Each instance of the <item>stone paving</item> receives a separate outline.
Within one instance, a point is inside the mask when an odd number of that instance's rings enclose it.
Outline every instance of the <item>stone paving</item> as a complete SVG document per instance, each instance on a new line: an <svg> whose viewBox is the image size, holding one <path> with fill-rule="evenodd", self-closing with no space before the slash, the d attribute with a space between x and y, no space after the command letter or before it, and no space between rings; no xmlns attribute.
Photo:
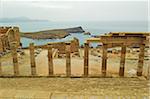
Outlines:
<svg viewBox="0 0 150 99"><path fill-rule="evenodd" d="M0 99L150 99L150 85L149 81L143 78L0 78Z"/></svg>
<svg viewBox="0 0 150 99"><path fill-rule="evenodd" d="M71 93L67 93L63 92L65 93L60 92L56 93L45 91L38 91L22 90L0 90L0 99L150 99L150 97L148 96L140 95L142 96L134 96L136 95L130 96L109 95L107 96L106 94L105 96L93 94L85 94L81 93L83 94L77 92Z"/></svg>

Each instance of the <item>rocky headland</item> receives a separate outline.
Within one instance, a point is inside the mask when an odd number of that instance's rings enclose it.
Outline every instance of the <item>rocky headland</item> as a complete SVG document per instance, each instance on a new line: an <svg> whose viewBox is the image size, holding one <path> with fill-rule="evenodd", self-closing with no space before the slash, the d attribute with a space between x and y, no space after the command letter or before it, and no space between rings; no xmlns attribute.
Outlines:
<svg viewBox="0 0 150 99"><path fill-rule="evenodd" d="M27 33L21 32L21 36L24 37L34 39L59 39L64 38L69 35L71 34L69 33L81 33L86 32L81 28L83 27L76 27L72 28L60 29L47 30L35 32L25 32Z"/></svg>

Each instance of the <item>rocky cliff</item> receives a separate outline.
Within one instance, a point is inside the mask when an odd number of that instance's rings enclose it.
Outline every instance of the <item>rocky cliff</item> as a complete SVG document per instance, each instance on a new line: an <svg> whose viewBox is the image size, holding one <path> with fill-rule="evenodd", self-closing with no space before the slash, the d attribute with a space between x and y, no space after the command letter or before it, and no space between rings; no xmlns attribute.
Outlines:
<svg viewBox="0 0 150 99"><path fill-rule="evenodd" d="M83 27L75 27L73 28L59 29L48 30L35 32L21 33L21 36L24 37L35 39L59 39L64 38L69 35L71 34L69 33L82 33L85 31L81 28Z"/></svg>
<svg viewBox="0 0 150 99"><path fill-rule="evenodd" d="M85 32L81 26L79 27L77 27L64 29L63 30L69 33L81 33Z"/></svg>

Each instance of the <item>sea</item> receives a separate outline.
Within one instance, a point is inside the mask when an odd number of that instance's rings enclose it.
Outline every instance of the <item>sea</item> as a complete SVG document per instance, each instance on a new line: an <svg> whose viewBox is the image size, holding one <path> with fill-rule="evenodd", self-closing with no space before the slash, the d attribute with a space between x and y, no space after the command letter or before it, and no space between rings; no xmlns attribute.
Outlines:
<svg viewBox="0 0 150 99"><path fill-rule="evenodd" d="M147 32L149 31L148 26L148 22L144 21L71 21L67 22L61 21L62 22L46 21L37 21L32 22L16 22L8 23L10 22L4 23L0 23L0 26L17 26L19 27L21 32L32 32L45 30L54 29L58 29L69 28L81 26L86 32L90 32L92 34L90 35L85 35L82 33L70 33L71 35L66 37L62 39L49 39L39 40L31 39L23 37L21 37L21 42L23 46L24 47L28 47L31 42L35 43L35 45L41 45L46 44L49 42L61 42L70 40L74 38L75 37L79 39L80 43L80 45L83 45L86 39L90 38L90 37L98 35L102 35L106 33L113 32ZM96 47L97 45L97 43L93 44L90 46Z"/></svg>

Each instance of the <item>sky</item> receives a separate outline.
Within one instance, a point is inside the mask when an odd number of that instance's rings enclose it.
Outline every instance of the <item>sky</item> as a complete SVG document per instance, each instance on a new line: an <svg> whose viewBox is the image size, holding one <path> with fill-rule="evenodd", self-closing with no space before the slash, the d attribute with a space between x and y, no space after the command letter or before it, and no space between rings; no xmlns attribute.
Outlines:
<svg viewBox="0 0 150 99"><path fill-rule="evenodd" d="M54 21L147 21L148 19L148 0L0 0L0 18L5 17L9 18L20 17L27 17L31 19L38 19Z"/></svg>

